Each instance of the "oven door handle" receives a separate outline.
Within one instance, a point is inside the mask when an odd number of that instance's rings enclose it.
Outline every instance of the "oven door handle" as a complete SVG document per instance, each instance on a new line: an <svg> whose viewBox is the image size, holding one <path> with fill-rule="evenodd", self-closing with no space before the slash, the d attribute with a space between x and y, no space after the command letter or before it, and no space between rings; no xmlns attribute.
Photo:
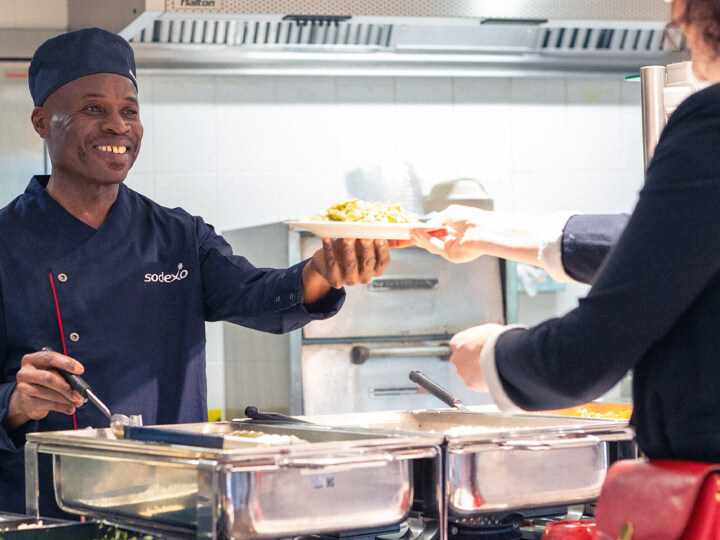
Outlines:
<svg viewBox="0 0 720 540"><path fill-rule="evenodd" d="M449 345L443 345L419 347L382 347L374 348L356 345L351 348L350 355L350 359L353 364L359 365L364 364L369 358L404 358L413 357L436 356L443 360L448 360L451 354L451 350Z"/></svg>
<svg viewBox="0 0 720 540"><path fill-rule="evenodd" d="M373 292L394 291L431 290L439 289L439 279L435 277L417 278L381 277L376 278L372 278L368 285L368 289Z"/></svg>
<svg viewBox="0 0 720 540"><path fill-rule="evenodd" d="M415 385L411 386L383 387L375 387L370 389L369 394L371 398L380 398L395 397L411 395L425 394L426 391Z"/></svg>

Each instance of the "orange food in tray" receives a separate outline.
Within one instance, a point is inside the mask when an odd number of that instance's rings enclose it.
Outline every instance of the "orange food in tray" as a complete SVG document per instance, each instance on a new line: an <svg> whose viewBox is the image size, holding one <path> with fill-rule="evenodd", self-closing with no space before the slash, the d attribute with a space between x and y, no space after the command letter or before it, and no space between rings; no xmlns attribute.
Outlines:
<svg viewBox="0 0 720 540"><path fill-rule="evenodd" d="M565 409L546 411L542 414L550 414L564 416L572 416L588 418L629 420L632 414L633 406L629 403L593 403L595 402Z"/></svg>

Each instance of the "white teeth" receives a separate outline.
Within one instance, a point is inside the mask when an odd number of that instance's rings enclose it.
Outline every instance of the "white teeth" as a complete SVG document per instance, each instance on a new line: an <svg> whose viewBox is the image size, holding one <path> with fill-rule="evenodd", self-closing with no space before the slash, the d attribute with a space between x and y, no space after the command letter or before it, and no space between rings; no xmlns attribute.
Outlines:
<svg viewBox="0 0 720 540"><path fill-rule="evenodd" d="M118 146L100 145L102 146L97 146L98 149L105 152L109 152L117 154L124 154L128 151L126 146Z"/></svg>

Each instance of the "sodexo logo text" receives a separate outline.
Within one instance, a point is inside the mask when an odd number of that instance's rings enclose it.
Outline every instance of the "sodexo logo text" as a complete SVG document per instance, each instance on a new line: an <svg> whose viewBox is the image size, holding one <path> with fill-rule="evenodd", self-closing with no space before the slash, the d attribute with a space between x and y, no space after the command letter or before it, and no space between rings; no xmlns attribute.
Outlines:
<svg viewBox="0 0 720 540"><path fill-rule="evenodd" d="M169 283L187 278L189 271L183 267L183 263L178 263L177 267L178 269L176 273L146 273L144 277L144 282L149 283Z"/></svg>

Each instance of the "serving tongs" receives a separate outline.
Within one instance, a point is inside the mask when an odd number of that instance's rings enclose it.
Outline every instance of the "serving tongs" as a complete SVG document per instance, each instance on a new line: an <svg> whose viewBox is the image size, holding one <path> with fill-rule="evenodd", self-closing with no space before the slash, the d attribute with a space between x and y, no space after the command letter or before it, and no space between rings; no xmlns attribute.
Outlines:
<svg viewBox="0 0 720 540"><path fill-rule="evenodd" d="M455 408L460 411L465 412L471 412L463 403L460 398L451 393L431 379L419 371L410 371L409 375L409 379L420 386L439 399L448 405Z"/></svg>
<svg viewBox="0 0 720 540"><path fill-rule="evenodd" d="M299 419L295 417L273 412L261 412L257 406L247 406L244 411L246 417L253 421L260 423L303 424L312 424L307 421Z"/></svg>
<svg viewBox="0 0 720 540"><path fill-rule="evenodd" d="M85 402L89 401L95 405L110 421L110 426L114 434L119 438L123 437L125 426L142 426L142 415L136 415L129 416L117 413L112 414L108 407L95 395L90 386L82 377L59 368L57 370L73 389L79 393ZM44 346L43 351L52 351L52 349Z"/></svg>

